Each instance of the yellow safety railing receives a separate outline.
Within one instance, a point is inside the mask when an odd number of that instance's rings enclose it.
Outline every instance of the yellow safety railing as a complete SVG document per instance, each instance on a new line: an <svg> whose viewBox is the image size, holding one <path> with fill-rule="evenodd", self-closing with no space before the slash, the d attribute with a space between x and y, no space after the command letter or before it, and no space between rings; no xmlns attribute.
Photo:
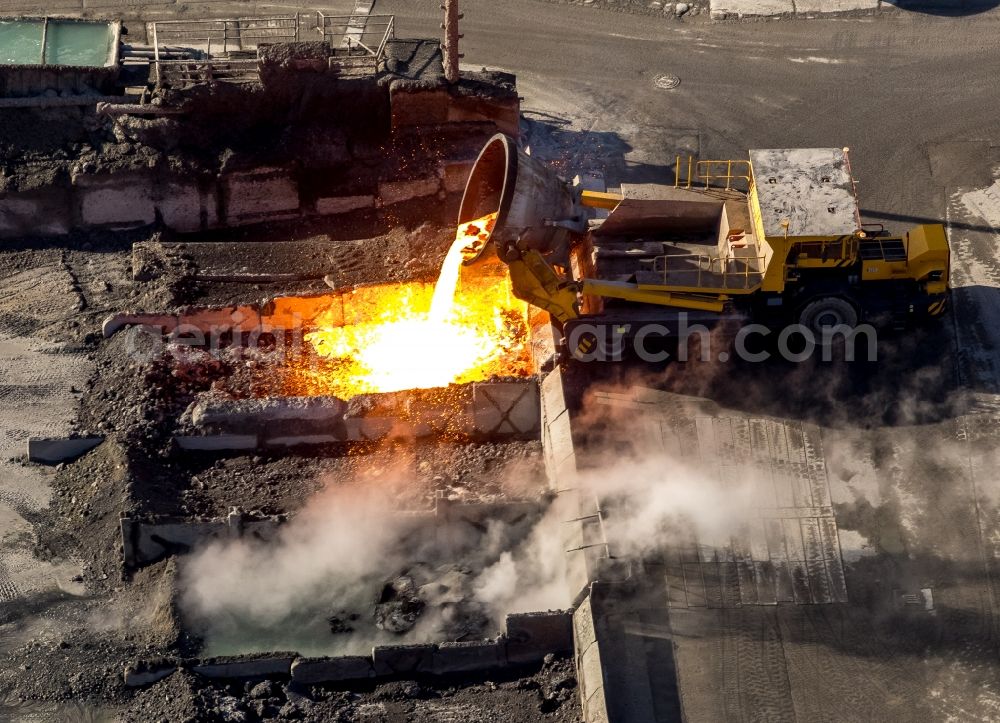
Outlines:
<svg viewBox="0 0 1000 723"><path fill-rule="evenodd" d="M748 160L734 159L710 160L697 160L693 157L687 156L686 173L681 155L677 155L675 169L675 188L691 189L696 185L703 185L704 189L710 188L713 181L725 181L725 190L732 190L734 181L743 181L746 185L747 192L752 184L751 166ZM722 168L722 173L716 170Z"/></svg>
<svg viewBox="0 0 1000 723"><path fill-rule="evenodd" d="M653 257L653 272L662 274L664 286L695 289L702 289L707 293L716 293L720 291L752 291L760 284L765 261L765 256L731 258L701 254L671 254ZM681 283L673 281L669 278L671 273L690 273L696 272L693 283ZM670 263L683 260L694 260L691 265L679 268ZM742 265L741 269L733 270L729 268L729 262L735 262ZM752 262L756 262L756 269L752 268Z"/></svg>

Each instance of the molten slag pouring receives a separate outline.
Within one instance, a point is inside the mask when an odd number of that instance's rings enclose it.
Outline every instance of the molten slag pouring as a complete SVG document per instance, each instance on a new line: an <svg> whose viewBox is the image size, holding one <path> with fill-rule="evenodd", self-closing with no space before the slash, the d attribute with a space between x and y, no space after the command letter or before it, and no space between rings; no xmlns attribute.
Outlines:
<svg viewBox="0 0 1000 723"><path fill-rule="evenodd" d="M365 393L440 387L483 380L495 375L520 375L524 373L523 343L527 333L525 304L512 296L507 274L462 278L462 262L480 255L496 215L492 215L461 225L443 263L432 293L420 283L394 284L379 294L371 317L357 323L325 327L304 336L322 358L331 363L325 382L331 393L346 398Z"/></svg>

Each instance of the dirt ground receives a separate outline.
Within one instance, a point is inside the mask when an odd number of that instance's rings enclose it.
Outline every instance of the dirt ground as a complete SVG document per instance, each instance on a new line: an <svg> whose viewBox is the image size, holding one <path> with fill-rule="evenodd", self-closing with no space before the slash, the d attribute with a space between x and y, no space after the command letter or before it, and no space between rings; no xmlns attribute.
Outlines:
<svg viewBox="0 0 1000 723"><path fill-rule="evenodd" d="M498 678L390 683L365 690L288 690L285 684L239 687L212 684L183 672L145 689L126 689L121 674L128 661L197 654L199 645L178 628L174 608L177 568L171 560L123 576L118 518L122 514L221 516L234 506L265 514L292 514L322 486L360 477L393 488L401 509L430 509L438 496L464 501L536 498L545 484L537 441L487 444L420 442L283 454L221 457L177 454L169 445L169 429L197 392L205 390L220 370L178 378L169 369L130 356L128 333L103 340L99 324L109 312L124 309L170 309L189 304L256 300L290 285L189 281L193 266L181 259L144 283L132 280L132 242L151 238L125 234L5 248L0 254L0 368L5 412L0 423L0 517L4 532L0 552L0 650L7 662L0 671L0 718L16 720L32 716L103 720L253 720L276 717L310 720L439 720L456 715L469 720L578 720L579 712L571 663L565 659ZM397 232L349 249L351 283L392 278L394 274L425 277L449 241L440 231ZM107 441L75 462L48 466L26 463L23 454L27 436L59 436L74 432L102 434ZM411 257L411 243L424 251L421 264L386 264L386 256ZM327 289L318 279L295 290ZM325 233L320 240L330 249L335 242Z"/></svg>
<svg viewBox="0 0 1000 723"><path fill-rule="evenodd" d="M970 505L941 506L941 471L912 446L921 434L904 425L934 425L970 409L951 392L967 391L984 410L995 410L998 381L996 211L995 34L968 19L841 21L710 25L704 14L662 23L624 13L512 0L502 4L469 2L465 24L467 63L496 63L520 73L527 141L562 171L603 170L610 184L671 180L674 152L733 158L753 147L851 145L867 220L888 221L896 230L924 220L947 221L953 244L955 300L963 306L950 331L937 328L885 344L879 367L837 376L816 390L816 367L770 369L787 393L775 395L772 383L750 385L753 369L714 368L688 377L657 369L659 387L715 397L742 413L787 415L854 430L860 438L830 467L843 541L858 543L846 572L859 609L885 578L902 582L901 592L932 584L944 623L912 624L918 613L888 614L874 629L864 614L845 644L846 615L808 610L779 618L753 610L705 616L692 645L716 645L721 674L704 674L703 699L714 705L729 695L749 718L763 710L742 684L750 676L757 692L777 690L758 665L776 628L789 642L788 669L808 717L823 718L839 706L863 720L885 703L904 720L919 695L925 717L956 720L997 708L989 677L995 669L994 562L982 509L997 517L971 477ZM123 577L118 519L122 512L214 516L234 505L271 514L294 512L327 478L402 468L416 482L401 489L401 507L427 507L438 494L468 500L531 496L540 486L538 443L476 445L439 443L280 456L178 457L166 444L171 421L212 376L179 380L128 358L127 335L102 340L99 322L113 310L162 311L193 303L232 303L283 292L325 289L319 274L299 281L206 280L225 252L197 253L146 232L78 235L56 243L7 243L0 253L0 653L0 720L361 720L578 721L581 716L571 662L561 658L502 678L396 681L369 688L296 690L283 682L219 685L181 671L143 690L125 688L121 672L128 661L197 654L197 642L177 627L175 562L164 561ZM2 190L28 188L81 163L142 164L153 158L87 120L68 132L66 110L48 114L1 114ZM248 229L210 239L311 244L326 270L350 281L427 277L445 247L446 230L393 231L366 242L356 228L303 226ZM108 441L76 462L50 467L24 461L26 437L74 433L103 433ZM943 539L957 560L982 553L970 586L936 574ZM437 32L438 3L390 3L411 31ZM133 281L133 241L156 245L163 265L144 282ZM807 693L828 671L839 681L816 697ZM882 656L895 660L881 679L866 666ZM665 72L681 79L672 91L655 84ZM979 481L991 480L992 464L977 461ZM832 691L856 691L848 705ZM899 432L868 434L882 424ZM937 649L931 667L920 657Z"/></svg>

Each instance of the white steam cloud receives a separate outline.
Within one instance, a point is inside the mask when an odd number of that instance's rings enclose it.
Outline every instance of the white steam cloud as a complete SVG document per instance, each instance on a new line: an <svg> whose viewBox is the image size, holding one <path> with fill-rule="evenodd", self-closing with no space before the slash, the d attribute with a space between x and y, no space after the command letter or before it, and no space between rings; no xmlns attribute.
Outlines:
<svg viewBox="0 0 1000 723"><path fill-rule="evenodd" d="M563 565L559 515L551 505L545 512L516 521L487 520L481 526L444 524L429 516L401 514L393 511L393 500L380 490L334 485L315 495L301 512L270 541L242 539L215 543L189 557L183 566L181 608L189 628L204 636L208 655L281 649L310 654L366 653L373 644L490 637L501 631L506 613L565 608L568 604ZM401 580L424 603L411 629L401 633L378 628L373 611L388 585Z"/></svg>
<svg viewBox="0 0 1000 723"><path fill-rule="evenodd" d="M699 544L722 548L734 532L755 518L756 483L752 477L724 483L714 476L663 454L657 454L638 459L626 459L613 468L587 472L582 475L582 482L601 502L604 515L604 530L615 556L640 557L661 551L664 547L697 538Z"/></svg>

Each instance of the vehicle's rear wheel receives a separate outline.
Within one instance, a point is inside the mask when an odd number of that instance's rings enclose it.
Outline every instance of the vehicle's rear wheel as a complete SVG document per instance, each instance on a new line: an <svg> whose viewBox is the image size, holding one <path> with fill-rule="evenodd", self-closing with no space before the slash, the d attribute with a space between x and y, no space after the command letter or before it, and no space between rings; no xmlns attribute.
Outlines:
<svg viewBox="0 0 1000 723"><path fill-rule="evenodd" d="M858 313L854 306L845 299L838 297L823 297L814 300L805 305L799 315L798 321L813 333L817 342L822 342L824 338L824 330L843 325L853 329L858 324Z"/></svg>

